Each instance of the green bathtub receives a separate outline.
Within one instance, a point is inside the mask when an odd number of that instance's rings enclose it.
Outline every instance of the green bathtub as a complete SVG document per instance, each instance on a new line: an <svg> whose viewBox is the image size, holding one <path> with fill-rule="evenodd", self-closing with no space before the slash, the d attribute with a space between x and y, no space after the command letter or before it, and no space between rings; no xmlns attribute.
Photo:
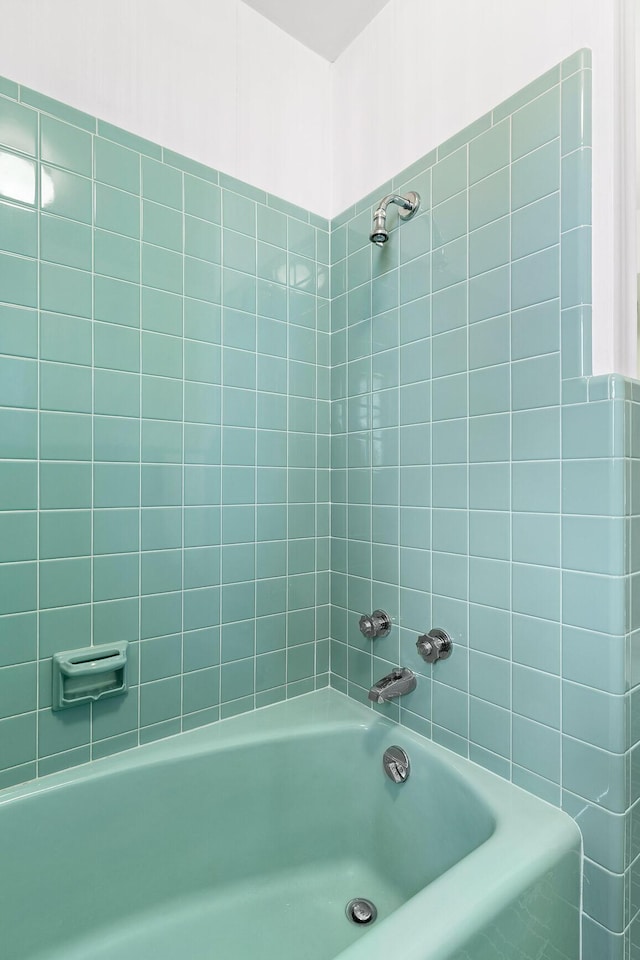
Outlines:
<svg viewBox="0 0 640 960"><path fill-rule="evenodd" d="M323 690L0 793L0 954L3 960L332 960L579 960L580 839L577 827L566 815L472 764L430 743L333 691ZM404 784L391 783L382 770L382 753L391 744L398 744L410 755L411 775ZM344 911L354 896L373 901L379 916L370 926L354 925Z"/></svg>

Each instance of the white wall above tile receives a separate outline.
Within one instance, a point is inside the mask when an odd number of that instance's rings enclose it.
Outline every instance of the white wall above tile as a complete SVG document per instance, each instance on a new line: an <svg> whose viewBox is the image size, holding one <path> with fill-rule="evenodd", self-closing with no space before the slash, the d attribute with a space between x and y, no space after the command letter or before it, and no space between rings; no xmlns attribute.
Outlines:
<svg viewBox="0 0 640 960"><path fill-rule="evenodd" d="M1 11L4 41L0 58L0 74L278 195L325 216L330 206L330 65L239 0L189 0L180 4L172 0L55 0L54 4L34 0L2 0Z"/></svg>

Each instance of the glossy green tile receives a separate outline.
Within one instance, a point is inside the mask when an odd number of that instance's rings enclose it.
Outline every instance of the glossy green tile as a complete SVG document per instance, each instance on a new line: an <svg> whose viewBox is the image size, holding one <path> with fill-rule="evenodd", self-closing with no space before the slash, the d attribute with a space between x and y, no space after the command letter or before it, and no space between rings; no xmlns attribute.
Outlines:
<svg viewBox="0 0 640 960"><path fill-rule="evenodd" d="M95 225L100 228L136 239L140 238L140 204L139 199L128 193L100 183L95 183Z"/></svg>
<svg viewBox="0 0 640 960"><path fill-rule="evenodd" d="M513 163L511 169L511 197L512 209L516 210L526 205L553 193L560 188L560 147L559 140L554 140Z"/></svg>
<svg viewBox="0 0 640 960"><path fill-rule="evenodd" d="M562 235L561 252L563 268L562 273L561 299L563 308L570 307L591 302L591 230L587 227L580 227Z"/></svg>
<svg viewBox="0 0 640 960"><path fill-rule="evenodd" d="M181 700L181 681L179 677L175 677L141 685L140 690L140 726L145 726L179 716Z"/></svg>
<svg viewBox="0 0 640 960"><path fill-rule="evenodd" d="M94 280L94 319L102 321L136 327L140 327L140 288L136 285L104 277L96 276Z"/></svg>
<svg viewBox="0 0 640 960"><path fill-rule="evenodd" d="M96 180L138 195L140 191L140 157L133 151L119 145L107 139L96 137L94 141L94 167Z"/></svg>
<svg viewBox="0 0 640 960"><path fill-rule="evenodd" d="M92 408L91 390L92 386L92 377L90 368L68 364L48 363L42 363L40 370L40 405L42 409L68 412L85 413L90 413Z"/></svg>
<svg viewBox="0 0 640 960"><path fill-rule="evenodd" d="M520 361L512 365L511 376L511 386L512 406L513 410L519 410L537 407L550 407L558 404L560 400L560 365L559 354L548 354L550 355Z"/></svg>
<svg viewBox="0 0 640 960"><path fill-rule="evenodd" d="M614 455L614 412L613 405L606 402L572 405L564 408L562 412L563 434L563 456L567 459L586 459L594 457L609 457Z"/></svg>
<svg viewBox="0 0 640 960"><path fill-rule="evenodd" d="M221 669L221 700L225 702L249 695L253 692L254 687L253 664L253 659L246 659L223 665Z"/></svg>
<svg viewBox="0 0 640 960"><path fill-rule="evenodd" d="M447 199L465 188L467 181L467 147L466 145L434 165L432 172L432 201L434 205Z"/></svg>
<svg viewBox="0 0 640 960"><path fill-rule="evenodd" d="M501 266L509 261L510 233L510 226L509 219L505 217L471 233L469 239L469 276L475 276Z"/></svg>
<svg viewBox="0 0 640 960"><path fill-rule="evenodd" d="M184 248L187 255L215 263L220 263L221 255L221 229L217 226L195 217L185 216L184 221Z"/></svg>
<svg viewBox="0 0 640 960"><path fill-rule="evenodd" d="M140 499L140 467L136 465L126 465L105 463L94 465L94 507L133 507L139 505Z"/></svg>
<svg viewBox="0 0 640 960"><path fill-rule="evenodd" d="M599 517L579 517L565 516L562 521L563 566L569 569L595 573L621 575L625 572L624 523L622 519Z"/></svg>
<svg viewBox="0 0 640 960"><path fill-rule="evenodd" d="M587 800L597 802L606 809L615 812L623 812L625 807L625 791L624 758L565 736L563 740L562 749L563 783L567 790Z"/></svg>
<svg viewBox="0 0 640 960"><path fill-rule="evenodd" d="M221 299L221 271L218 265L210 263L191 257L185 257L184 264L184 290L186 296L214 303L219 303ZM250 303L245 302L241 294L238 304L239 309L253 309ZM247 278L250 282L247 289L251 288L251 282L255 286L255 279ZM242 287L242 281L238 280L240 287ZM237 274L239 279L243 274ZM226 276L229 271L225 271Z"/></svg>
<svg viewBox="0 0 640 960"><path fill-rule="evenodd" d="M94 414L135 417L140 415L140 378L133 374L104 370L95 370L94 375Z"/></svg>
<svg viewBox="0 0 640 960"><path fill-rule="evenodd" d="M37 468L35 463L0 461L0 483L1 497L0 502L3 510L31 510L37 508Z"/></svg>
<svg viewBox="0 0 640 960"><path fill-rule="evenodd" d="M139 515L137 510L125 509L113 509L109 510L94 510L93 515L93 553L97 555L106 554L115 554L138 551L139 547L139 537L138 533ZM144 520L143 522L143 538L144 536Z"/></svg>
<svg viewBox="0 0 640 960"><path fill-rule="evenodd" d="M579 71L562 82L562 126L561 130L562 152L565 155L578 148L591 145L591 71Z"/></svg>
<svg viewBox="0 0 640 960"><path fill-rule="evenodd" d="M37 315L35 311L22 309L10 306L0 305L0 353L25 358L36 358L38 354L38 334Z"/></svg>
<svg viewBox="0 0 640 960"><path fill-rule="evenodd" d="M90 415L59 413L52 412L40 414L40 455L43 460L90 460L92 455L92 427Z"/></svg>
<svg viewBox="0 0 640 960"><path fill-rule="evenodd" d="M471 416L505 412L510 408L510 392L511 372L507 364L471 372L469 376L469 412Z"/></svg>
<svg viewBox="0 0 640 960"><path fill-rule="evenodd" d="M469 553L474 556L492 559L509 560L511 555L509 531L510 524L508 514L499 512L474 510L469 513Z"/></svg>
<svg viewBox="0 0 640 960"><path fill-rule="evenodd" d="M468 293L469 301L469 323L475 323L479 321L501 316L507 313L510 307L510 273L508 265L475 277L470 280Z"/></svg>
<svg viewBox="0 0 640 960"><path fill-rule="evenodd" d="M43 115L40 124L40 154L41 160L88 177L92 176L92 140L89 133L71 124Z"/></svg>
<svg viewBox="0 0 640 960"><path fill-rule="evenodd" d="M82 557L91 555L91 515L89 511L61 511L41 512L39 522L39 553L40 559L52 559L70 557Z"/></svg>
<svg viewBox="0 0 640 960"><path fill-rule="evenodd" d="M95 557L93 563L93 596L96 601L138 596L139 584L139 559L137 554L130 553L119 555L107 555Z"/></svg>
<svg viewBox="0 0 640 960"><path fill-rule="evenodd" d="M137 284L140 279L140 247L137 241L123 236L96 229L94 233L94 265L96 273Z"/></svg>
<svg viewBox="0 0 640 960"><path fill-rule="evenodd" d="M31 360L11 357L0 357L0 404L13 407L32 408L37 407L38 398L37 379L37 363Z"/></svg>
<svg viewBox="0 0 640 960"><path fill-rule="evenodd" d="M91 321L85 319L54 314L40 313L40 356L42 360L64 361L76 364L90 365L92 358L92 326Z"/></svg>
<svg viewBox="0 0 640 960"><path fill-rule="evenodd" d="M23 157L0 149L0 164L5 172L0 185L0 196L8 200L35 206L37 202L36 190L37 176L36 163Z"/></svg>
<svg viewBox="0 0 640 960"><path fill-rule="evenodd" d="M221 195L220 188L197 177L184 175L184 192L185 212L193 216L216 223L221 223Z"/></svg>
<svg viewBox="0 0 640 960"><path fill-rule="evenodd" d="M563 622L567 624L614 635L618 635L625 632L625 583L622 577L608 576L586 573L566 571L563 575L562 605L563 609Z"/></svg>
<svg viewBox="0 0 640 960"><path fill-rule="evenodd" d="M508 214L510 210L510 178L508 168L499 171L474 185L469 189L469 228L473 230L483 226Z"/></svg>
<svg viewBox="0 0 640 960"><path fill-rule="evenodd" d="M102 461L127 462L138 462L140 458L140 422L136 419L105 417L94 417L94 456L96 460Z"/></svg>
<svg viewBox="0 0 640 960"><path fill-rule="evenodd" d="M42 259L63 265L78 268L82 270L92 270L92 240L90 227L71 220L49 216L43 214L40 219L40 254Z"/></svg>
<svg viewBox="0 0 640 960"><path fill-rule="evenodd" d="M251 200L229 190L222 190L223 225L227 228L233 229L254 237L256 233L256 204Z"/></svg>
<svg viewBox="0 0 640 960"><path fill-rule="evenodd" d="M567 231L579 226L591 224L592 209L591 198L591 150L584 148L575 151L564 157L562 161L562 195L561 216L562 230Z"/></svg>
<svg viewBox="0 0 640 960"><path fill-rule="evenodd" d="M75 316L90 317L92 309L92 279L90 273L42 262L40 266L40 307L45 310Z"/></svg>
<svg viewBox="0 0 640 960"><path fill-rule="evenodd" d="M96 367L133 372L138 372L140 368L140 333L132 329L111 324L94 323L94 363Z"/></svg>
<svg viewBox="0 0 640 960"><path fill-rule="evenodd" d="M555 567L560 565L560 545L561 539L560 518L556 515L549 515L533 513L513 513L512 518L512 555L514 561L524 563Z"/></svg>
<svg viewBox="0 0 640 960"><path fill-rule="evenodd" d="M559 136L560 132L560 87L556 86L514 113L512 120L512 142L511 151L513 161Z"/></svg>
<svg viewBox="0 0 640 960"><path fill-rule="evenodd" d="M28 306L33 307L37 306L37 292L38 286L36 261L0 253L0 283L3 293L3 299L8 303L20 306Z"/></svg>
<svg viewBox="0 0 640 960"><path fill-rule="evenodd" d="M543 460L557 460L560 456L560 407L555 407L515 412L512 416L512 451L513 459L518 461Z"/></svg>
<svg viewBox="0 0 640 960"><path fill-rule="evenodd" d="M560 779L561 753L561 740L559 732L549 727L520 716L514 714L512 724L512 757L515 763L548 780L558 783Z"/></svg>
<svg viewBox="0 0 640 960"><path fill-rule="evenodd" d="M43 211L88 224L92 223L92 185L91 180L53 167L42 165L40 176L40 203Z"/></svg>
<svg viewBox="0 0 640 960"><path fill-rule="evenodd" d="M19 91L20 89L18 84L6 78L2 77L0 80L0 91L2 95L14 100L19 100Z"/></svg>
<svg viewBox="0 0 640 960"><path fill-rule="evenodd" d="M180 505L182 499L181 482L181 470L178 466L166 465L142 465L142 506L163 506Z"/></svg>
<svg viewBox="0 0 640 960"><path fill-rule="evenodd" d="M16 767L21 764L34 760L36 756L36 714L31 712L25 714L0 721L0 742L3 753L5 767Z"/></svg>
<svg viewBox="0 0 640 960"><path fill-rule="evenodd" d="M511 320L511 359L516 360L523 359L527 357L535 357L558 351L560 346L560 327L559 304L557 299L512 312Z"/></svg>
<svg viewBox="0 0 640 960"><path fill-rule="evenodd" d="M0 562L14 562L35 560L37 553L36 544L37 534L36 530L37 526L35 513L29 512L1 512L0 517Z"/></svg>
<svg viewBox="0 0 640 960"><path fill-rule="evenodd" d="M141 455L144 462L164 463L178 463L182 462L183 440L183 425L177 421L172 423L161 420L153 420L143 419L142 424L142 446Z"/></svg>
<svg viewBox="0 0 640 960"><path fill-rule="evenodd" d="M35 212L24 208L5 203L0 203L0 249L12 253L28 257L37 257L38 246L37 237L37 216Z"/></svg>
<svg viewBox="0 0 640 960"><path fill-rule="evenodd" d="M552 461L544 462L530 462L514 463L512 470L512 503L514 511L522 512L547 513L558 513L560 509L560 463Z"/></svg>
<svg viewBox="0 0 640 960"><path fill-rule="evenodd" d="M432 260L432 280L433 290L437 291L459 283L466 278L468 270L468 240L465 236L433 251ZM403 303L427 294L429 290L424 270L419 266L422 259L426 268L429 258L425 257L404 266L401 271L401 285L404 273L405 279L405 285L410 284L407 294L400 297Z"/></svg>
<svg viewBox="0 0 640 960"><path fill-rule="evenodd" d="M36 664L21 664L0 669L0 719L26 713L36 708Z"/></svg>
<svg viewBox="0 0 640 960"><path fill-rule="evenodd" d="M172 207L178 210L182 210L182 174L174 168L149 157L143 156L141 160L142 178L142 196L157 203Z"/></svg>
<svg viewBox="0 0 640 960"><path fill-rule="evenodd" d="M559 249L556 245L547 250L533 255L517 262L512 265L512 305L516 310L540 302L555 299L559 296L560 271Z"/></svg>
<svg viewBox="0 0 640 960"><path fill-rule="evenodd" d="M10 148L32 156L37 156L37 142L38 114L33 110L3 98L0 101L0 142Z"/></svg>
<svg viewBox="0 0 640 960"><path fill-rule="evenodd" d="M145 331L142 335L142 373L166 377L181 377L183 368L182 349L182 339ZM143 388L143 407L144 405L144 386Z"/></svg>
<svg viewBox="0 0 640 960"><path fill-rule="evenodd" d="M474 183L485 178L509 163L510 159L510 122L506 120L497 124L470 142L469 147L469 183Z"/></svg>
<svg viewBox="0 0 640 960"><path fill-rule="evenodd" d="M182 380L170 380L163 377L149 376L142 376L142 415L146 418L165 420L182 420L183 402Z"/></svg>
<svg viewBox="0 0 640 960"><path fill-rule="evenodd" d="M39 566L39 604L41 608L59 607L89 602L91 595L91 561L88 557L83 559L58 559L42 561Z"/></svg>
<svg viewBox="0 0 640 960"><path fill-rule="evenodd" d="M559 194L552 194L515 212L512 217L512 255L514 259L518 259L558 243L560 231L560 199Z"/></svg>

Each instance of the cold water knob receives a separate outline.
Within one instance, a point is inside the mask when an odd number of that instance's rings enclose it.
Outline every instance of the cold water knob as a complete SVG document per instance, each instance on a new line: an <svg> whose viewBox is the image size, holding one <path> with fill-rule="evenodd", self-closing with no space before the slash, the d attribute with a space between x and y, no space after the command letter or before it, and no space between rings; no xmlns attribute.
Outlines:
<svg viewBox="0 0 640 960"><path fill-rule="evenodd" d="M359 626L360 632L368 639L384 638L388 635L391 629L391 620L387 613L381 610L376 610L370 615L365 614L360 617Z"/></svg>
<svg viewBox="0 0 640 960"><path fill-rule="evenodd" d="M442 659L447 659L451 654L453 645L451 639L447 633L440 628L434 628L425 635L420 636L416 642L416 646L421 657L428 663L434 663Z"/></svg>

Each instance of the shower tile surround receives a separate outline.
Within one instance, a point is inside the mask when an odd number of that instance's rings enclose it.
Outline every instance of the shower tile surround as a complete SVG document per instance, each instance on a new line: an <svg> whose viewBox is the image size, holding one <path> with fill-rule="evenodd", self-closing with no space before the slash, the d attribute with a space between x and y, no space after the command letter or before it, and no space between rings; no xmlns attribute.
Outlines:
<svg viewBox="0 0 640 960"><path fill-rule="evenodd" d="M314 689L328 683L329 627L329 223L270 195L8 81L0 81L0 463L0 786L6 786ZM132 685L127 695L57 713L51 711L51 655L58 650L128 639Z"/></svg>
<svg viewBox="0 0 640 960"><path fill-rule="evenodd" d="M618 377L590 378L590 54L582 50L339 216L332 223L13 83L0 80L0 360L0 787L19 782L331 683L363 702L371 682L400 662L419 673L418 689L400 702L375 708L565 809L577 819L585 836L584 960L638 956L638 877L640 558L630 536L640 518L640 389ZM92 641L131 640L132 688L127 696L55 714L49 709L51 654ZM422 210L379 250L367 242L372 205L391 189L420 191ZM453 657L432 669L417 658L415 639L435 624L449 629L455 641ZM384 606L397 623L389 638L370 645L357 632L359 614Z"/></svg>
<svg viewBox="0 0 640 960"><path fill-rule="evenodd" d="M582 50L332 221L331 684L366 704L369 685L399 663L419 674L416 692L376 709L568 811L579 822L585 838L583 960L638 956L638 855L640 624L640 558L631 538L640 508L640 384L591 375L591 54ZM418 190L422 209L379 249L368 241L372 207L381 195ZM415 639L433 626L445 627L455 640L452 658L432 667L417 657ZM387 638L370 643L358 632L358 615L379 606L397 623Z"/></svg>

